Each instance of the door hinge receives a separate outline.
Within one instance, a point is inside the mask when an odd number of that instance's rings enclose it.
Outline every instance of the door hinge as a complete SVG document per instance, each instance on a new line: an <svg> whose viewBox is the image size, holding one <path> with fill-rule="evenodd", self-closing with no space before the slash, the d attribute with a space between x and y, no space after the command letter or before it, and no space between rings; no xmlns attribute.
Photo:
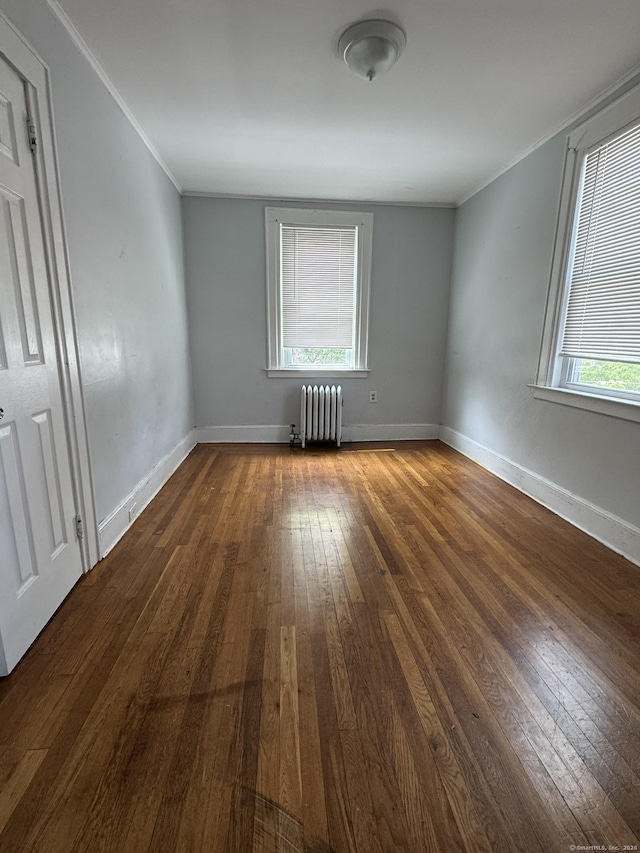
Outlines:
<svg viewBox="0 0 640 853"><path fill-rule="evenodd" d="M81 540L84 534L83 525L83 521L81 516L76 516L75 521L76 530L77 538Z"/></svg>
<svg viewBox="0 0 640 853"><path fill-rule="evenodd" d="M29 144L31 151L34 152L37 150L38 143L38 139L36 127L34 120L30 118L27 118L27 125Z"/></svg>

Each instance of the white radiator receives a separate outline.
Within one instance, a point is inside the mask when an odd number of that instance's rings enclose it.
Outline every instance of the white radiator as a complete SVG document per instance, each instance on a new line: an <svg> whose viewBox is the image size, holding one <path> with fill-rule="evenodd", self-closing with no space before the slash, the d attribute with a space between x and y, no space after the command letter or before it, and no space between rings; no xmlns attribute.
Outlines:
<svg viewBox="0 0 640 853"><path fill-rule="evenodd" d="M311 441L335 441L339 448L341 443L342 421L342 395L341 386L309 386L302 386L301 399L301 429L300 433L302 449Z"/></svg>

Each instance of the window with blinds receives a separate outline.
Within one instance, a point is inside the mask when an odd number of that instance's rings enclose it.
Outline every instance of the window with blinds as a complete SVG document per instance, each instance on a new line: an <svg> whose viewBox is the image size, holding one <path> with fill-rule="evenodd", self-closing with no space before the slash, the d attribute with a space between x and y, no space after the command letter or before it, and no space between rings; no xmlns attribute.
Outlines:
<svg viewBox="0 0 640 853"><path fill-rule="evenodd" d="M269 370L275 372L291 370L323 372L366 371L368 320L369 281L372 215L341 211L314 211L298 209L266 208L269 335Z"/></svg>
<svg viewBox="0 0 640 853"><path fill-rule="evenodd" d="M533 386L533 397L640 423L640 86L634 87L575 127L568 135L549 288L536 380Z"/></svg>
<svg viewBox="0 0 640 853"><path fill-rule="evenodd" d="M584 159L581 191L577 210L573 254L568 280L569 292L560 355L580 359L640 364L640 123L589 152Z"/></svg>
<svg viewBox="0 0 640 853"><path fill-rule="evenodd" d="M288 364L316 363L353 365L355 329L357 279L357 227L316 227L280 224L282 317L282 344L287 351L285 357Z"/></svg>

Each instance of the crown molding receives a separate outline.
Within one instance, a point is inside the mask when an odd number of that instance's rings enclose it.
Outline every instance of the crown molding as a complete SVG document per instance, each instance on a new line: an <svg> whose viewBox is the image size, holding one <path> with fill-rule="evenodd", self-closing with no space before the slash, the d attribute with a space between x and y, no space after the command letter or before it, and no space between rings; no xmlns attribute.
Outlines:
<svg viewBox="0 0 640 853"><path fill-rule="evenodd" d="M56 0L47 0L49 6L67 32L73 42L98 76L153 157L165 173L178 192L182 195L182 189L177 180L143 129L111 80L99 62L70 18Z"/></svg>
<svg viewBox="0 0 640 853"><path fill-rule="evenodd" d="M474 189L458 201L454 206L458 208L511 169L551 139L564 130L568 130L574 125L587 119L590 113L600 107L604 108L606 100L616 93L627 83L631 81L640 74L640 64L638 64L608 87L576 110L571 115L554 126L542 137L523 151L507 164L481 183Z"/></svg>
<svg viewBox="0 0 640 853"><path fill-rule="evenodd" d="M282 203L320 204L333 205L360 205L402 207L423 208L456 209L456 204L452 202L385 201L364 199L341 199L306 197L294 197L259 195L224 193L186 190L182 192L182 197L201 198L213 198L231 200L247 200Z"/></svg>

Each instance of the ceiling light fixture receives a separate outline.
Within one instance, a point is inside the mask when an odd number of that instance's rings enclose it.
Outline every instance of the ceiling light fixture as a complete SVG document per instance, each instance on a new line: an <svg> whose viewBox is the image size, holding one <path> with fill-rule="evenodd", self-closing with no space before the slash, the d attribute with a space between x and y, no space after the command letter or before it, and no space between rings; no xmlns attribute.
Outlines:
<svg viewBox="0 0 640 853"><path fill-rule="evenodd" d="M353 73L370 81L387 72L400 57L406 45L406 35L400 27L391 21L379 19L372 19L353 24L344 31L338 43L338 52Z"/></svg>

